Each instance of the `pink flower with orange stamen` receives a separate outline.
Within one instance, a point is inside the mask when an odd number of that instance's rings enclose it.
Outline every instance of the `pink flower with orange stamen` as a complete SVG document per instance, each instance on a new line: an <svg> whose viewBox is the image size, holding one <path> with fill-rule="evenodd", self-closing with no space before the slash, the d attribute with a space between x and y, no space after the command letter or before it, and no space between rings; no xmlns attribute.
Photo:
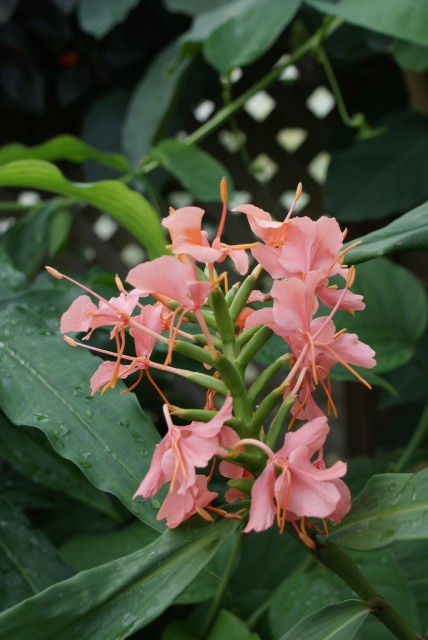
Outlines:
<svg viewBox="0 0 428 640"><path fill-rule="evenodd" d="M194 484L188 488L185 494L175 490L167 495L157 515L157 520L166 519L168 528L175 528L193 515L197 513L206 520L213 521L213 518L205 508L218 496L218 492L209 491L207 485L209 478L202 475L196 475Z"/></svg>
<svg viewBox="0 0 428 640"><path fill-rule="evenodd" d="M219 263L230 257L239 273L243 275L248 272L249 261L245 249L238 245L231 245L221 242L220 237L216 236L210 246L207 232L201 229L202 219L205 212L201 209L196 207L184 207L170 213L168 217L163 219L162 223L170 232L172 243L170 247L173 253L180 255L187 255L198 261L210 264Z"/></svg>
<svg viewBox="0 0 428 640"><path fill-rule="evenodd" d="M184 494L195 482L196 475L195 468L205 468L219 447L219 435L226 421L232 417L232 401L229 396L214 418L207 423L193 422L187 426L180 427L173 424L166 404L164 407L164 413L168 428L168 433L156 447L149 471L135 493L134 497L140 495L146 498L153 496L166 482L171 482L170 491Z"/></svg>
<svg viewBox="0 0 428 640"><path fill-rule="evenodd" d="M340 479L346 474L346 464L340 461L327 469L324 464L320 464L321 457L315 462L310 461L315 453L320 451L330 430L325 418L321 417L307 423L295 432L290 432L285 435L283 446L275 454L267 446L248 438L239 443L260 446L268 455L266 467L253 484L251 495L250 518L244 531L263 531L271 526L276 516L278 526L282 532L286 521L304 518L327 518L337 520L346 514L350 507L350 493L344 482Z"/></svg>

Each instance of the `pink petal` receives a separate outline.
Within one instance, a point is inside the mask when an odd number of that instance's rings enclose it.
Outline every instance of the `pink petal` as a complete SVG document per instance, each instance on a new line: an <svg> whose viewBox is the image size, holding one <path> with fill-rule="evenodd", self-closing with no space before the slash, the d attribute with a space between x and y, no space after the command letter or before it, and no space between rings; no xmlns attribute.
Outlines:
<svg viewBox="0 0 428 640"><path fill-rule="evenodd" d="M275 482L276 478L274 465L268 462L266 467L262 473L255 481L252 488L251 495L250 517L247 525L243 532L256 531L262 531L268 529L273 523L276 512L276 508L274 502L274 496Z"/></svg>
<svg viewBox="0 0 428 640"><path fill-rule="evenodd" d="M60 329L62 333L87 331L91 326L93 318L92 314L96 312L98 308L87 295L83 295L75 299L67 311L62 315Z"/></svg>

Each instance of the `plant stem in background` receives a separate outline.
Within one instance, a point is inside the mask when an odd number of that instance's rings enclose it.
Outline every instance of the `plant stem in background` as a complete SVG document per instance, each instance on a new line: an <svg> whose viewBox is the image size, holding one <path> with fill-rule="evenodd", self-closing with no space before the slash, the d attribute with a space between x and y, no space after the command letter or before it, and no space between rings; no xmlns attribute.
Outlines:
<svg viewBox="0 0 428 640"><path fill-rule="evenodd" d="M395 472L400 472L404 470L422 442L428 430L428 402L427 402L422 413L420 420L407 446L401 455L397 463L393 465L392 470Z"/></svg>

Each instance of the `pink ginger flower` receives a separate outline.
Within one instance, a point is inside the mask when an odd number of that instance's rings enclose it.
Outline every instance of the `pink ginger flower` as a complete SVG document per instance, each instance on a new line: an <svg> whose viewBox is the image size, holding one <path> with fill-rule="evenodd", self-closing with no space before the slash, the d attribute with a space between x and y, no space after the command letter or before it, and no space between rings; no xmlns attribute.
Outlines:
<svg viewBox="0 0 428 640"><path fill-rule="evenodd" d="M118 333L128 326L131 315L138 303L138 295L134 294L130 294L122 291L118 297L113 297L108 300L100 299L98 306L86 295L82 295L75 299L68 310L62 315L60 329L62 333L73 332L89 332L83 339L88 339L96 328L107 326L113 326L111 337L115 337Z"/></svg>
<svg viewBox="0 0 428 640"><path fill-rule="evenodd" d="M184 207L170 213L168 217L163 219L162 223L170 232L172 243L170 247L173 253L180 255L184 254L207 264L212 264L216 262L223 262L228 256L232 260L238 272L242 275L247 274L249 262L245 249L246 245L231 245L221 242L219 234L214 239L212 245L209 244L207 232L201 229L202 219L205 211L196 207Z"/></svg>
<svg viewBox="0 0 428 640"><path fill-rule="evenodd" d="M285 243L287 236L287 226L295 207L296 203L300 197L302 192L302 184L299 182L296 192L295 197L288 213L283 222L273 220L269 213L251 204L240 205L232 210L246 214L251 229L256 236L262 239L265 244L271 247L280 247Z"/></svg>
<svg viewBox="0 0 428 640"><path fill-rule="evenodd" d="M212 288L212 284L208 281L202 281L198 280L195 266L185 264L171 256L163 256L152 261L138 265L130 270L126 280L137 289L140 296L155 295L179 302L185 309L192 310L200 309L205 303Z"/></svg>
<svg viewBox="0 0 428 640"><path fill-rule="evenodd" d="M162 306L145 305L139 315L133 317L133 324L130 330L130 333L134 339L136 356L130 363L117 366L117 362L106 361L101 364L90 379L91 395L93 395L102 387L106 389L115 385L117 379L124 379L135 372L139 370L139 376L136 382L127 390L129 391L135 388L141 380L145 370L149 376L148 370L149 366L149 358L156 344L157 340L154 335L138 329L138 324L143 328L148 328L159 335L162 330Z"/></svg>
<svg viewBox="0 0 428 640"><path fill-rule="evenodd" d="M209 478L202 475L196 475L194 484L188 488L184 494L176 490L168 493L157 515L158 520L165 519L169 528L175 528L193 515L197 513L206 520L211 521L214 519L205 508L218 496L218 492L209 491L207 485Z"/></svg>
<svg viewBox="0 0 428 640"><path fill-rule="evenodd" d="M286 522L304 518L327 518L336 522L350 510L350 493L344 482L340 480L346 473L346 463L339 461L327 470L320 455L316 463L310 460L323 446L330 428L324 416L307 423L295 432L290 432L285 435L283 446L275 454L264 444L252 439L241 440L239 444L250 444L261 447L268 455L266 467L253 484L251 496L250 518L244 531L262 531L270 527L276 517L277 523L282 533Z"/></svg>
<svg viewBox="0 0 428 640"><path fill-rule="evenodd" d="M319 381L327 396L330 405L335 413L335 408L329 391L329 371L334 364L340 363L364 384L370 388L368 384L350 365L372 368L376 363L374 359L375 353L368 345L360 341L356 334L348 334L342 331L336 332L332 318L336 309L329 316L312 319L318 307L315 294L320 271L309 272L305 281L295 278L282 281L275 281L271 292L274 302L273 307L261 309L250 315L246 323L246 329L264 323L287 342L293 355L290 363L293 369L295 362L299 364L298 370L294 371L293 378L301 371L305 371L299 394L300 401L293 406L292 412L295 416L299 411L302 417L311 419L318 416L322 413L313 400L311 395ZM340 307L340 298L336 304ZM327 378L327 384L323 381Z"/></svg>
<svg viewBox="0 0 428 640"><path fill-rule="evenodd" d="M169 431L156 447L149 470L133 497L140 495L146 498L153 496L167 482L171 481L170 492L185 494L189 488L195 484L196 475L195 468L204 468L219 449L219 435L226 421L232 417L232 399L228 396L219 412L207 423L193 421L190 425L181 427L173 424L166 404L164 407L164 413Z"/></svg>

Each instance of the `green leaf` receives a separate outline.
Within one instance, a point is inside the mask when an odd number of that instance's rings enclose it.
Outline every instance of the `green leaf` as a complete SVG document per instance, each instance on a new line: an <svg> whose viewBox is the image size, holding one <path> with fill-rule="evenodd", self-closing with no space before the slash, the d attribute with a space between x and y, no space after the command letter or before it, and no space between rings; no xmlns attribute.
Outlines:
<svg viewBox="0 0 428 640"><path fill-rule="evenodd" d="M57 198L37 206L19 219L14 226L9 229L3 236L2 241L11 259L17 268L27 276L29 276L39 269L45 259L48 252L50 233L50 223L61 201Z"/></svg>
<svg viewBox="0 0 428 640"><path fill-rule="evenodd" d="M428 46L422 46L401 40L396 40L391 48L391 52L397 64L403 69L413 71L417 73L422 73L428 69Z"/></svg>
<svg viewBox="0 0 428 640"><path fill-rule="evenodd" d="M130 554L153 542L159 536L158 532L144 525L140 522L135 522L123 528L102 533L81 533L74 536L61 546L60 551L62 556L70 566L77 571L84 571Z"/></svg>
<svg viewBox="0 0 428 640"><path fill-rule="evenodd" d="M333 155L326 180L326 197L328 211L339 220L350 221L375 220L399 213L419 204L428 197L428 184L425 178L425 163L428 152L428 117L410 112L399 112L387 118L378 124L386 129L385 134L363 140L358 140L349 148Z"/></svg>
<svg viewBox="0 0 428 640"><path fill-rule="evenodd" d="M101 164L123 173L130 171L130 166L126 158L120 154L116 153L108 153L102 152L83 142L77 137L70 135L59 135L37 146L29 146L17 143L8 144L0 148L0 164L2 165L13 161L22 160L36 159L48 161L55 161L64 160L76 163L82 163L88 160L94 160Z"/></svg>
<svg viewBox="0 0 428 640"><path fill-rule="evenodd" d="M80 0L77 13L80 27L83 31L100 39L102 38L117 25L124 22L131 10L137 6L140 0Z"/></svg>
<svg viewBox="0 0 428 640"><path fill-rule="evenodd" d="M353 290L364 295L366 309L357 313L353 316L345 312L340 312L335 315L335 324L338 330L346 327L350 333L356 333L362 341L370 345L376 352L377 365L375 370L377 374L389 371L408 362L413 356L417 343L427 324L427 299L423 286L408 270L383 258L379 258L358 267L355 285Z"/></svg>
<svg viewBox="0 0 428 640"><path fill-rule="evenodd" d="M71 576L74 572L66 564L46 537L39 531L34 529L21 511L6 500L0 497L0 572L2 579L0 590L0 610L6 609L27 598L33 596L55 583L63 580Z"/></svg>
<svg viewBox="0 0 428 640"><path fill-rule="evenodd" d="M358 239L363 243L351 250L347 255L347 262L350 264L357 264L379 256L398 253L405 251L416 251L428 249L428 202L427 202L403 215L384 227L359 238Z"/></svg>
<svg viewBox="0 0 428 640"><path fill-rule="evenodd" d="M428 6L425 0L412 0L411 4L397 0L388 0L386 11L384 2L373 2L373 0L340 0L332 2L331 0L306 0L307 4L324 13L342 18L346 22L388 35L400 38L423 45L428 45L428 35L426 27L428 19Z"/></svg>
<svg viewBox="0 0 428 640"><path fill-rule="evenodd" d="M395 541L408 540L426 540L428 536L428 468L416 474L386 474L376 475L371 478L364 489L354 501L350 514L330 532L330 538L342 546L363 550L375 549L383 547Z"/></svg>
<svg viewBox="0 0 428 640"><path fill-rule="evenodd" d="M226 73L236 67L248 64L259 58L269 49L296 14L302 0L289 0L285 3L281 0L261 0L257 2L253 0L242 5L242 11L215 29L210 35L203 48L206 60L221 73Z"/></svg>
<svg viewBox="0 0 428 640"><path fill-rule="evenodd" d="M130 102L123 127L123 146L133 165L138 166L144 156L148 154L153 143L158 137L168 118L170 108L179 88L180 83L190 64L190 58L186 58L179 61L179 44L175 41L158 54L147 70L135 89Z"/></svg>
<svg viewBox="0 0 428 640"><path fill-rule="evenodd" d="M44 436L33 429L19 428L11 423L1 411L0 413L0 457L13 468L36 483L67 495L78 501L89 505L117 519L117 513L113 507L108 496L95 488L74 465L67 460L55 454Z"/></svg>
<svg viewBox="0 0 428 640"><path fill-rule="evenodd" d="M27 280L22 272L18 271L11 261L10 257L2 243L0 243L0 290L2 298L10 295L19 294L20 291L27 288Z"/></svg>
<svg viewBox="0 0 428 640"><path fill-rule="evenodd" d="M164 0L164 4L169 12L176 13L183 13L189 15L197 15L213 9L213 7L217 7L225 6L231 0Z"/></svg>
<svg viewBox="0 0 428 640"><path fill-rule="evenodd" d="M5 637L17 640L45 640L50 637L65 640L105 640L128 637L161 614L193 579L236 528L236 521L223 521L206 526L190 522L176 531L168 531L148 546L132 554L90 570L82 572L70 579L62 582L0 615L0 627Z"/></svg>
<svg viewBox="0 0 428 640"><path fill-rule="evenodd" d="M302 640L302 638L309 640L351 640L357 632L364 620L370 612L370 610L367 604L357 600L350 600L343 602L327 606L311 614L299 622L284 635L279 640Z"/></svg>
<svg viewBox="0 0 428 640"><path fill-rule="evenodd" d="M119 181L107 180L94 183L74 183L67 180L55 165L41 160L20 160L0 167L0 185L6 186L27 187L39 189L70 196L93 206L109 214L133 235L148 251L151 258L157 257L165 252L165 237L157 214L153 208L143 196Z"/></svg>
<svg viewBox="0 0 428 640"><path fill-rule="evenodd" d="M251 633L246 624L235 615L229 611L222 609L219 612L210 631L206 637L206 640L223 640L226 638L229 640L260 640L260 636L256 633Z"/></svg>
<svg viewBox="0 0 428 640"><path fill-rule="evenodd" d="M229 191L233 190L231 178L225 168L210 155L198 148L176 140L171 139L162 141L151 150L150 156L159 162L159 164L179 180L185 188L192 192L198 200L207 201L218 201L220 193L220 182L222 177L226 177Z"/></svg>
<svg viewBox="0 0 428 640"><path fill-rule="evenodd" d="M163 530L163 525L156 520L156 509L160 506L158 501L132 500L132 496L149 468L151 455L159 438L157 432L140 408L134 394L119 395L119 391L127 389L122 382L111 393L90 397L89 378L101 360L92 356L84 350L68 346L57 336L46 335L46 327L39 318L26 309L12 309L0 313L0 355L2 366L2 375L0 379L0 405L13 424L37 427L45 433L55 450L62 456L73 461L96 487L114 494L140 519L156 529Z"/></svg>

